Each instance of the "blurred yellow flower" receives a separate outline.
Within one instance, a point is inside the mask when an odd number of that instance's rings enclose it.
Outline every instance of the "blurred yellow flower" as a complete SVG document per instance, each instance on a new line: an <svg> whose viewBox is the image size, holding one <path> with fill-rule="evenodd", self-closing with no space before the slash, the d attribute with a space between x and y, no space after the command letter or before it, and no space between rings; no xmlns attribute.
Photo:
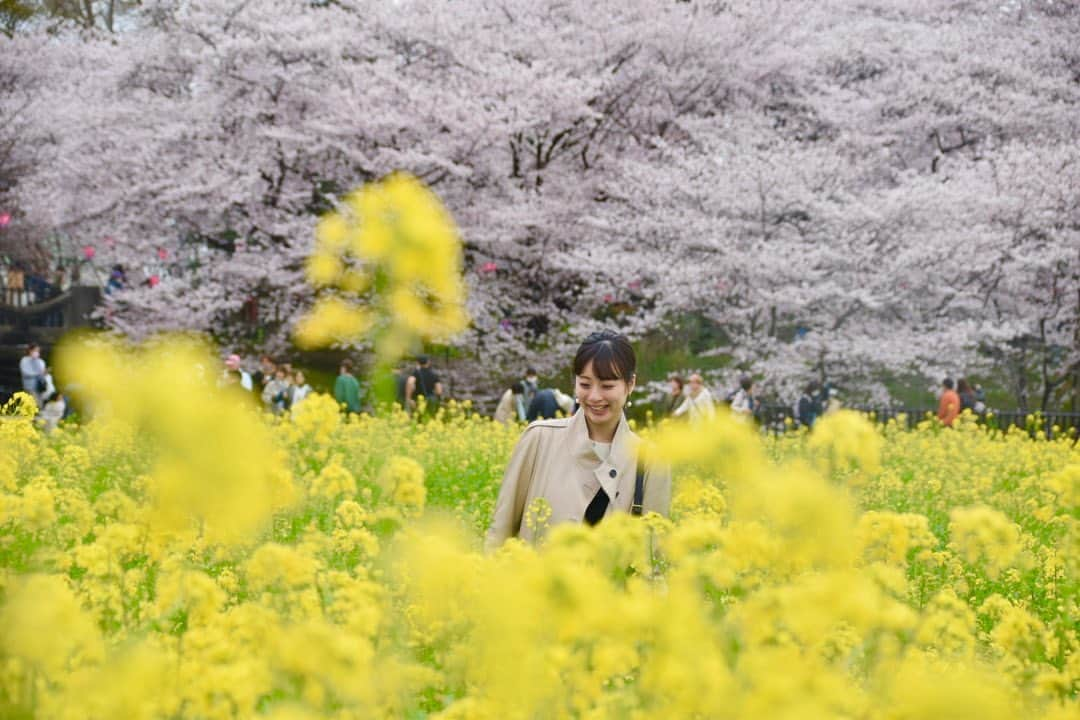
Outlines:
<svg viewBox="0 0 1080 720"><path fill-rule="evenodd" d="M296 324L296 342L307 348L354 344L370 339L382 364L393 360L415 341L446 341L467 326L468 318L464 310L465 288L462 278L461 242L455 225L438 198L417 179L400 172L350 193L340 208L321 219L316 232L316 247L307 264L307 278L317 288L326 288L311 311Z"/></svg>

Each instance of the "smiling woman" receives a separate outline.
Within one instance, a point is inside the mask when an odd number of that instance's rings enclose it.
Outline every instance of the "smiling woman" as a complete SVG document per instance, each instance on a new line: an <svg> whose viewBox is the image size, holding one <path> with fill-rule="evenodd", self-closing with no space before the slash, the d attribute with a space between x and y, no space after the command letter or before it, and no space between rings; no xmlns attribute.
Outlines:
<svg viewBox="0 0 1080 720"><path fill-rule="evenodd" d="M503 479L487 541L488 548L496 547L512 536L531 542L539 541L547 524L582 521L592 526L614 512L656 512L667 516L670 503L670 471L665 467L646 465L638 459L639 438L631 431L622 412L635 384L636 358L627 337L608 331L592 333L579 348L574 359L575 396L580 408L570 418L533 422L519 440ZM545 517L544 528L526 519L535 515Z"/></svg>

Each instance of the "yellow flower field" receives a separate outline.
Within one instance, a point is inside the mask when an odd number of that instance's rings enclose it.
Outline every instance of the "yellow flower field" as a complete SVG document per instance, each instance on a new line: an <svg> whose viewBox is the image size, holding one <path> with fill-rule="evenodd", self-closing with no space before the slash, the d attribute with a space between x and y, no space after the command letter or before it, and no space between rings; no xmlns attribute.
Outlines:
<svg viewBox="0 0 1080 720"><path fill-rule="evenodd" d="M313 395L285 419L266 416L205 378L209 360L197 345L173 341L127 355L104 346L79 356L98 418L45 436L12 408L0 423L0 718L788 718L935 719L1077 718L1079 714L1080 449L1070 443L986 431L968 421L953 432L928 423L913 432L843 413L823 418L813 433L764 440L725 414L709 426L649 428L653 451L676 467L672 519L615 517L596 527L552 527L539 550L513 543L488 556L480 548L503 468L519 432L452 406L436 421L416 425L403 414L343 419L331 398Z"/></svg>

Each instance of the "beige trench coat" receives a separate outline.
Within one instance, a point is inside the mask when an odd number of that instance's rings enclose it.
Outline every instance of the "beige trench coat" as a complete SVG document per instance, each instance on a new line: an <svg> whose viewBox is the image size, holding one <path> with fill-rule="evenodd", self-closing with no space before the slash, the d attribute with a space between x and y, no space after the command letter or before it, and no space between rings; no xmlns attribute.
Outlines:
<svg viewBox="0 0 1080 720"><path fill-rule="evenodd" d="M567 522L582 522L586 508L601 486L611 499L606 514L630 511L635 487L638 448L641 441L630 429L625 418L621 419L614 436L608 461L601 461L593 449L583 412L579 410L572 418L533 422L525 431L518 442L504 476L486 542L488 549L501 545L507 538L518 537L529 542L536 541L536 531L524 522L524 515L536 499L544 498L552 509L546 526ZM671 479L669 467L646 465L643 512L656 512L666 516L669 512Z"/></svg>

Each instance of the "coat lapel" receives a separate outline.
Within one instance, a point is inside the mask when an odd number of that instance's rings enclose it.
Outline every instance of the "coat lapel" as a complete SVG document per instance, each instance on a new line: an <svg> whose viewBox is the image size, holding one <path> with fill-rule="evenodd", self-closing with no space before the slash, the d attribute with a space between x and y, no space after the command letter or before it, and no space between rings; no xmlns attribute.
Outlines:
<svg viewBox="0 0 1080 720"><path fill-rule="evenodd" d="M636 457L638 438L629 428L625 416L621 417L612 442L611 453L607 461L601 461L594 451L582 409L578 409L569 425L570 456L588 473L582 475L582 493L586 506L599 489L603 488L611 500L608 513L617 508L627 508L631 505L636 469Z"/></svg>

